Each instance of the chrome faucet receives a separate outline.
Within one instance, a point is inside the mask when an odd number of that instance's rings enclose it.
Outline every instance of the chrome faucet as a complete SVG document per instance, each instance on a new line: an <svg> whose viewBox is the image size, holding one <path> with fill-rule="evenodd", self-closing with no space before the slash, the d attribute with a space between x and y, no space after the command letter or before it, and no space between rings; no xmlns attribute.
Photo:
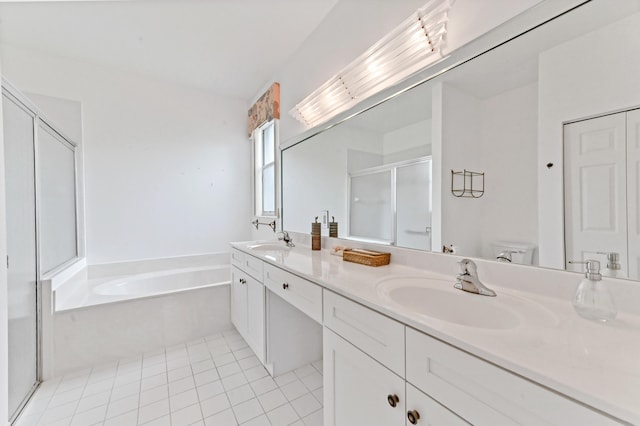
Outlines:
<svg viewBox="0 0 640 426"><path fill-rule="evenodd" d="M454 285L455 288L465 291L482 295L495 297L496 293L482 284L477 275L477 269L476 264L471 260L466 258L457 263L460 265L461 272L456 277L456 282Z"/></svg>
<svg viewBox="0 0 640 426"><path fill-rule="evenodd" d="M288 248L289 247L295 247L295 245L293 242L293 241L288 232L283 230L284 231L282 231L278 233L283 235L279 236L278 235L278 240L283 241L284 241Z"/></svg>

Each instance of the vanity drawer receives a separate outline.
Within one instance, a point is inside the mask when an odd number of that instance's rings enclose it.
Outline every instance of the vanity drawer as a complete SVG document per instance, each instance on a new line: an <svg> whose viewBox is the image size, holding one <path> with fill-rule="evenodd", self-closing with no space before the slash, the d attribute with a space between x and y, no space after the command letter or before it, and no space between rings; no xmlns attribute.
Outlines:
<svg viewBox="0 0 640 426"><path fill-rule="evenodd" d="M405 376L405 338L404 325L372 310L349 300L332 292L324 290L324 325L390 369L401 377Z"/></svg>
<svg viewBox="0 0 640 426"><path fill-rule="evenodd" d="M322 288L319 286L304 279L269 264L264 264L264 285L271 291L304 313L317 322L322 324Z"/></svg>
<svg viewBox="0 0 640 426"><path fill-rule="evenodd" d="M406 369L406 380L472 424L529 425L564 424L605 425L619 425L614 420L532 382L408 327L406 331L407 348Z"/></svg>
<svg viewBox="0 0 640 426"><path fill-rule="evenodd" d="M232 247L231 254L231 264L236 267L245 272L254 278L263 283L263 266L264 262L261 260Z"/></svg>

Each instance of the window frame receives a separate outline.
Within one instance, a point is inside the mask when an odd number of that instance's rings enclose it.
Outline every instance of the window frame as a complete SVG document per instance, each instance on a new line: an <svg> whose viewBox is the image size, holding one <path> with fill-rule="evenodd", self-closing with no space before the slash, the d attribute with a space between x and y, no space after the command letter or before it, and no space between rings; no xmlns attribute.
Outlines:
<svg viewBox="0 0 640 426"><path fill-rule="evenodd" d="M280 210L279 205L280 157L279 136L279 124L277 118L269 121L264 122L253 131L251 141L252 139L252 212L254 217L261 218L278 219ZM263 210L264 204L263 196L264 192L264 170L273 166L274 179L273 186L274 201L273 199L274 211L268 211ZM263 132L271 127L273 128L273 161L265 164L263 150Z"/></svg>

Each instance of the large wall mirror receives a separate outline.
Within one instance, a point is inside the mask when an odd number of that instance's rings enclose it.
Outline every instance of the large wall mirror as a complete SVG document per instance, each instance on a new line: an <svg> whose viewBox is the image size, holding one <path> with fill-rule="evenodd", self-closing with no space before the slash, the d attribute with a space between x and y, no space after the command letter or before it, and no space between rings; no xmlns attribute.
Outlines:
<svg viewBox="0 0 640 426"><path fill-rule="evenodd" d="M640 171L640 90L640 0L593 0L400 94L311 137L290 143L282 152L282 204L284 229L307 233L312 219L325 209L341 224L338 236L433 251L453 248L460 255L577 271L570 260L600 259L608 274L639 280L640 220L638 215ZM474 185L474 196L461 196L465 169Z"/></svg>

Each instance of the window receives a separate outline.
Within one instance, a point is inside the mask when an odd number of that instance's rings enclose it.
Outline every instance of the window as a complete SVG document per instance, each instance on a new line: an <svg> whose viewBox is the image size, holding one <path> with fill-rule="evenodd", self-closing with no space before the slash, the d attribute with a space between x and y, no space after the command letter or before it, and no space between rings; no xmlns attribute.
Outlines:
<svg viewBox="0 0 640 426"><path fill-rule="evenodd" d="M258 127L254 132L254 203L256 216L276 216L276 142L277 138L276 131L276 121L270 121Z"/></svg>

